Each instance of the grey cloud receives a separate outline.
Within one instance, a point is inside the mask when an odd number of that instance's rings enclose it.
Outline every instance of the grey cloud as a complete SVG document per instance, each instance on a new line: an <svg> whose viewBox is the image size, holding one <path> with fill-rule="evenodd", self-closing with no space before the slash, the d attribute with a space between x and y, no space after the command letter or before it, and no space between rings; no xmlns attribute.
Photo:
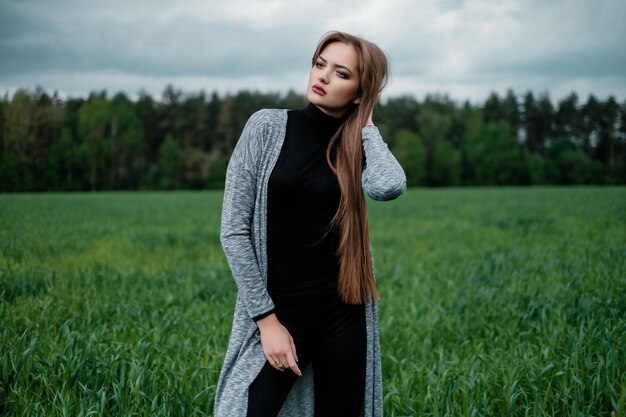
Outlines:
<svg viewBox="0 0 626 417"><path fill-rule="evenodd" d="M27 15L13 8L3 17L4 23L13 22L3 28L4 35L0 47L0 56L9 57L0 63L0 73L30 73L44 71L114 71L132 74L148 74L156 76L215 76L234 77L258 74L283 73L307 65L315 45L310 45L309 50L303 50L307 33L296 28L254 29L226 22L207 22L191 17L180 17L164 22L148 22L137 19L117 21L102 18L83 22L67 22L67 26L56 25L36 15Z"/></svg>
<svg viewBox="0 0 626 417"><path fill-rule="evenodd" d="M626 56L620 51L608 48L604 50L595 50L579 51L575 53L559 52L528 60L503 61L499 62L497 60L491 63L484 63L473 67L478 71L482 71L492 74L513 74L518 76L539 75L560 78L585 77L611 77L624 78L624 68L626 68Z"/></svg>
<svg viewBox="0 0 626 417"><path fill-rule="evenodd" d="M3 58L0 62L0 73L27 72L36 68L45 69L54 64L54 55L59 49L57 29L47 20L35 14L28 13L15 2L9 1L0 4L0 54Z"/></svg>
<svg viewBox="0 0 626 417"><path fill-rule="evenodd" d="M231 14L228 19L195 0L188 0L177 3L160 0L89 2L74 0L0 0L0 88L31 87L34 80L53 80L45 88L69 85L74 78L95 86L115 82L116 73L130 85L169 82L188 82L199 79L236 86L254 79L272 86L293 84L295 77L310 66L310 59L320 34L335 27L322 27L327 22L346 22L346 26L337 28L357 33L371 26L391 60L392 77L407 88L461 88L465 91L487 90L493 85L526 86L532 88L555 85L612 90L620 96L626 95L626 56L623 45L626 40L626 28L623 24L626 3L621 0L604 0L599 3L576 0L545 2L538 0L517 3L517 8L497 8L509 4L498 0L439 0L436 5L397 0L389 0L386 19L374 16L371 2L343 2L333 9L337 19L324 20L311 17L311 8L298 12L300 4L281 9L280 18L254 25L243 23L253 11L242 17ZM463 16L458 22L438 26L438 17L450 12L446 17ZM322 2L323 14L328 14L329 3ZM362 21L350 21L359 11ZM203 5L205 13L192 13ZM487 26L494 32L480 31Z"/></svg>
<svg viewBox="0 0 626 417"><path fill-rule="evenodd" d="M611 37L594 36L590 33L567 39L563 38L557 39L552 35L543 31L539 33L527 33L527 39L515 39L508 48L497 48L491 49L487 44L479 53L477 58L471 62L469 70L473 72L492 74L514 74L522 76L541 76L562 78L585 77L614 77L626 80L626 50L623 45L626 40L626 30L622 27L609 28L614 32ZM542 44L551 45L546 48Z"/></svg>

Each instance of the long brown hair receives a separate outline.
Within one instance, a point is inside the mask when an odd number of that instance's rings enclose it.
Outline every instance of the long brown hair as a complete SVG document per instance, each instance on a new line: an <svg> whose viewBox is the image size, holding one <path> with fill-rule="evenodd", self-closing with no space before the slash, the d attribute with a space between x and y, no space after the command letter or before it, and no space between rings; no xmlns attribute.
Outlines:
<svg viewBox="0 0 626 417"><path fill-rule="evenodd" d="M353 46L358 56L359 92L361 99L358 104L352 104L344 116L344 121L330 140L326 153L327 160L337 177L341 192L339 207L329 226L327 233L333 229L338 230L339 234L338 254L340 261L338 292L343 301L349 304L367 304L372 296L377 301L380 297L375 285L369 238L366 204L362 189L361 180L364 158L362 144L362 128L366 125L370 113L378 101L381 91L386 85L389 74L388 63L385 53L376 45L360 37L339 31L333 31L324 35L319 42L312 59L312 67L327 45L333 42L342 42ZM335 164L331 161L335 155Z"/></svg>

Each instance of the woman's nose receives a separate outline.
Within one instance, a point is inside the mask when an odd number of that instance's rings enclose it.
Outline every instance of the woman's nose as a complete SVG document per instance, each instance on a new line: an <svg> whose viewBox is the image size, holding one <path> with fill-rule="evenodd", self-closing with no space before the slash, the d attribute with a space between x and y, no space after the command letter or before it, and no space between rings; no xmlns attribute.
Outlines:
<svg viewBox="0 0 626 417"><path fill-rule="evenodd" d="M326 83L328 79L328 76L326 71L321 71L318 77L318 80L322 82Z"/></svg>

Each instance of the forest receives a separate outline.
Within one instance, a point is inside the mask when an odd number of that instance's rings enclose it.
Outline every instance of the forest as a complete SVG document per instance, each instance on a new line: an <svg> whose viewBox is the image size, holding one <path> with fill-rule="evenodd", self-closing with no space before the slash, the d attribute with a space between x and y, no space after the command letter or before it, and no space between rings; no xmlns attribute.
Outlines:
<svg viewBox="0 0 626 417"><path fill-rule="evenodd" d="M291 90L284 94L243 90L233 94L186 92L168 84L159 100L142 91L135 100L120 92L109 98L106 91L91 92L88 97L60 98L57 93L49 94L42 88L17 90L0 98L0 192L203 189L222 188L228 159L249 116L261 108L300 108L306 105L306 97ZM554 104L546 92L537 94L531 91L521 94L509 89L503 98L493 91L482 104L458 103L444 94L429 94L421 101L411 95L392 97L378 104L374 112L374 121L389 147L405 169L409 186L519 185L626 184L626 101L620 103L612 95L603 100L591 95L584 99L573 92Z"/></svg>

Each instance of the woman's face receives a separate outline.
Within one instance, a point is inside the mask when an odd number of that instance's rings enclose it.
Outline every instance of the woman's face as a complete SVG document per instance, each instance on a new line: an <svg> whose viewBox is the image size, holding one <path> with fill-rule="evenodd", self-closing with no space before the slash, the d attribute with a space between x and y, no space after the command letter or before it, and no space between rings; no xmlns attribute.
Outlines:
<svg viewBox="0 0 626 417"><path fill-rule="evenodd" d="M307 92L307 100L314 104L325 113L335 117L342 117L352 104L360 102L359 91L358 57L356 51L352 45L337 41L329 44L323 49L310 71Z"/></svg>

